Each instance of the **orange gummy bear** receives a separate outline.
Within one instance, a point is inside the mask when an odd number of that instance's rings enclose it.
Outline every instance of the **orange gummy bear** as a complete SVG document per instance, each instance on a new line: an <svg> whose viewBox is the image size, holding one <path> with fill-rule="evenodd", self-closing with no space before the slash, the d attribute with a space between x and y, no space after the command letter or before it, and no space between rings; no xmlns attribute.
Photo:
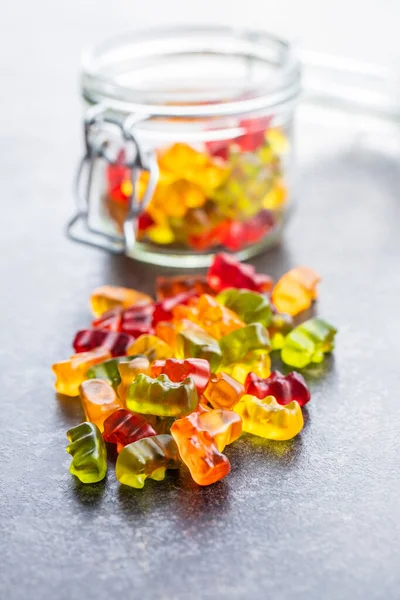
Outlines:
<svg viewBox="0 0 400 600"><path fill-rule="evenodd" d="M243 385L224 372L220 372L217 374L212 376L208 385L204 393L204 396L209 403L215 408L231 409L240 399L245 393L245 389Z"/></svg>
<svg viewBox="0 0 400 600"><path fill-rule="evenodd" d="M199 419L200 426L210 433L214 440L220 452L222 452L226 445L230 444L240 437L242 430L242 421L240 416L233 411L225 409L215 409L213 410L200 412Z"/></svg>
<svg viewBox="0 0 400 600"><path fill-rule="evenodd" d="M182 459L189 469L192 477L197 484L203 486L212 484L226 476L230 471L230 461L219 450L215 441L211 434L201 425L200 416L197 411L185 417L177 420L171 425L171 434L174 438L179 450Z"/></svg>
<svg viewBox="0 0 400 600"><path fill-rule="evenodd" d="M111 353L106 348L100 347L88 352L84 352L73 355L70 359L53 364L52 369L56 377L55 388L60 393L69 396L79 396L79 385L85 380L87 371L92 367L97 364L105 361L111 357Z"/></svg>
<svg viewBox="0 0 400 600"><path fill-rule="evenodd" d="M173 308L173 315L176 320L188 319L200 326L210 335L218 339L246 325L233 311L219 303L211 296L207 294L203 294L197 300L193 299L189 305L179 305Z"/></svg>
<svg viewBox="0 0 400 600"><path fill-rule="evenodd" d="M80 384L80 395L81 401L87 420L97 425L101 432L104 430L104 421L115 411L124 407L112 386L104 380L98 379L89 379Z"/></svg>
<svg viewBox="0 0 400 600"><path fill-rule="evenodd" d="M297 267L284 274L276 284L272 292L272 301L279 313L287 313L293 317L303 311L308 309L317 296L317 285L320 280L320 276L311 269L306 267Z"/></svg>

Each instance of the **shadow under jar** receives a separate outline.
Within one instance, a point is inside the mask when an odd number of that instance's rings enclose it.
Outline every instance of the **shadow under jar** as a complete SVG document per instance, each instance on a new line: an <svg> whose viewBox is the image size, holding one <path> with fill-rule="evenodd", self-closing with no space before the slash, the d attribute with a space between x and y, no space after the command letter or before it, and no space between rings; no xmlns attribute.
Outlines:
<svg viewBox="0 0 400 600"><path fill-rule="evenodd" d="M79 209L69 228L71 237L156 264L184 267L206 266L215 252L233 252L242 259L252 256L279 239L293 195L293 118L300 87L300 65L288 43L266 33L206 27L171 29L120 37L106 42L88 52L84 59L82 85L86 107L85 130L86 150L78 183ZM79 220L86 233L78 233Z"/></svg>

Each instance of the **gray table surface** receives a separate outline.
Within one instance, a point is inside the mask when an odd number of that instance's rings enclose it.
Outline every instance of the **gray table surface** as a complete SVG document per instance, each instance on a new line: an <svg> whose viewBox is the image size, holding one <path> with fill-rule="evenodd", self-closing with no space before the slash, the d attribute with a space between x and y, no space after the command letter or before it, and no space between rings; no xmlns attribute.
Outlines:
<svg viewBox="0 0 400 600"><path fill-rule="evenodd" d="M297 263L311 265L323 275L318 313L339 326L337 349L321 370L313 370L308 375L313 395L302 434L292 441L280 445L245 436L226 451L233 465L230 476L216 485L201 490L184 474L169 475L164 483L149 482L143 491L120 488L111 469L105 483L84 487L69 475L65 431L83 418L78 400L57 398L49 365L69 355L73 332L90 321L87 298L94 287L106 282L152 290L155 274L168 272L69 243L62 235L62 227L72 208L70 185L78 144L80 113L70 63L65 59L66 43L57 44L57 30L43 30L43 37L22 52L12 69L4 51L1 55L1 125L0 312L1 346L0 465L0 597L11 600L142 598L163 599L200 598L396 599L400 597L399 354L400 241L399 164L396 156L368 148L328 153L303 165L298 207L281 246L254 261L258 268L275 276ZM50 58L44 41L54 40L55 54ZM16 33L4 31L3 50Z"/></svg>

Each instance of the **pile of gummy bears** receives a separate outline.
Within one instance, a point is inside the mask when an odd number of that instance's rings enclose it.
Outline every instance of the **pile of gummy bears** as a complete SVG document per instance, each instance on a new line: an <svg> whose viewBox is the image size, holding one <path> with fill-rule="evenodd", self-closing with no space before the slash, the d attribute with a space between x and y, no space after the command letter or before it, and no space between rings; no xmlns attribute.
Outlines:
<svg viewBox="0 0 400 600"><path fill-rule="evenodd" d="M270 127L270 117L240 123L246 133L234 140L206 143L202 150L196 149L187 144L178 143L157 152L159 178L155 191L148 206L138 219L138 240L176 248L187 248L203 251L217 247L236 251L260 241L277 223L287 202L288 196L283 164L289 145L287 137L281 128ZM132 194L132 171L123 165L124 155L122 151L116 165L108 165L107 170L106 194L104 199L106 211L121 229L128 212L129 201ZM148 173L142 172L138 182L136 192L140 201L148 182Z"/></svg>
<svg viewBox="0 0 400 600"><path fill-rule="evenodd" d="M80 396L87 421L67 432L70 443L66 450L73 456L70 471L84 483L93 483L103 480L107 470L107 443L117 449L116 476L120 483L142 489L146 479L164 480L166 469L177 469L184 463L198 485L209 485L225 477L230 472L230 463L222 450L245 432L272 440L288 440L297 435L303 427L302 407L311 399L304 377L298 371L283 375L277 371L271 373L270 351L279 351L283 364L300 369L324 361L324 355L332 351L336 329L322 319L312 318L294 327L293 317L310 307L317 295L318 275L309 268L297 267L287 273L275 284L269 276L256 273L253 266L241 264L229 255L219 254L215 258L206 276L157 277L157 302L145 294L131 289L109 286L96 289L90 298L94 318L91 329L78 331L73 342L74 354L70 359L53 365L57 391L68 396Z"/></svg>

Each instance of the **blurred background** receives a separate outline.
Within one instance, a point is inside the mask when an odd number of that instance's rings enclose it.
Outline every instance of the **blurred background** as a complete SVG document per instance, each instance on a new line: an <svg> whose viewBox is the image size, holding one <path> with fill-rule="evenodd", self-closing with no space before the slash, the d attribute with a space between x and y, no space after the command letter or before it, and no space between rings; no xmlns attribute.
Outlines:
<svg viewBox="0 0 400 600"><path fill-rule="evenodd" d="M27 194L34 200L36 194L46 193L47 198L57 198L59 203L55 214L51 209L41 217L61 227L72 208L71 181L82 146L81 135L82 113L79 82L80 60L82 49L111 35L136 29L175 24L215 24L264 29L292 40L301 48L396 67L400 52L396 46L400 8L399 0L383 0L367 4L362 0L304 0L300 3L293 0L248 0L244 3L227 0L205 0L194 2L180 0L141 2L137 0L70 0L66 2L52 2L48 0L2 0L0 10L0 72L2 87L0 99L0 123L3 169L14 180L15 190L22 203ZM23 179L13 176L23 168L22 161L31 161L31 167ZM46 159L53 165L48 171L42 168Z"/></svg>

